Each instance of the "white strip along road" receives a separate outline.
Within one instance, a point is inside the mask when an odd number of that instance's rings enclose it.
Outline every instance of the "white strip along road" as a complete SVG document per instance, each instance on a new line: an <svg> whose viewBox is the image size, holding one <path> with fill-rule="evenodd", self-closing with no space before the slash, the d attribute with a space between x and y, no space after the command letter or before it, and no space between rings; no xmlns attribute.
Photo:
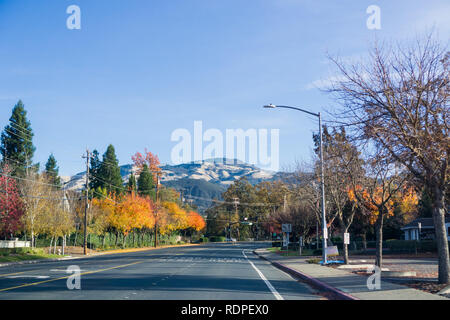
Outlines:
<svg viewBox="0 0 450 320"><path fill-rule="evenodd" d="M262 272L250 261L245 253L245 250L243 250L242 253L247 260L256 271L261 278L265 283L277 300L284 300L284 299L272 285L266 278Z"/></svg>

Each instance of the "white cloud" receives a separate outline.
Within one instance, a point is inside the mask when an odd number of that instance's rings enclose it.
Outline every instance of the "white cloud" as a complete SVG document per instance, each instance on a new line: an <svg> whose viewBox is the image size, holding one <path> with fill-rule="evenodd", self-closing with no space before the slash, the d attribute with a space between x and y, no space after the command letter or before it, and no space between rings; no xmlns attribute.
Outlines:
<svg viewBox="0 0 450 320"><path fill-rule="evenodd" d="M345 80L345 77L343 76L331 76L323 79L319 79L311 82L305 86L306 91L307 90L316 89L324 89L329 88L332 84L336 82Z"/></svg>

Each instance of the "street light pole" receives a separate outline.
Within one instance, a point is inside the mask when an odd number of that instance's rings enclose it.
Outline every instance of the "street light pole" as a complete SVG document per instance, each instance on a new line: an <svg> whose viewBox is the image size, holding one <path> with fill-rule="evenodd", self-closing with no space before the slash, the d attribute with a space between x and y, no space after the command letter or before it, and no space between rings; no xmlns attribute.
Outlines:
<svg viewBox="0 0 450 320"><path fill-rule="evenodd" d="M322 205L322 215L323 237L323 253L322 251L323 257L323 264L327 264L327 256L326 252L327 246L327 240L328 236L326 219L325 212L325 190L324 181L323 150L323 143L322 130L321 115L319 111L318 115L319 119L320 142L320 156L321 178L321 183Z"/></svg>
<svg viewBox="0 0 450 320"><path fill-rule="evenodd" d="M322 230L323 234L322 241L322 246L323 264L327 264L327 257L326 253L327 245L327 240L328 236L326 219L325 212L325 193L324 180L323 157L323 148L322 125L322 120L320 112L318 113L311 112L300 108L289 106L282 106L270 104L263 107L266 108L284 108L291 109L299 111L318 117L319 121L319 133L320 169L321 199L322 197L322 226L323 226Z"/></svg>

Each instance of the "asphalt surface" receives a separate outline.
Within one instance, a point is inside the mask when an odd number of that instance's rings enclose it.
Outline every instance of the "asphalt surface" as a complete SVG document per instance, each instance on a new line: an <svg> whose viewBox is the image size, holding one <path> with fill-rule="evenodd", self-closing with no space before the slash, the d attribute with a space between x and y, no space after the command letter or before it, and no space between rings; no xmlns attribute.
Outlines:
<svg viewBox="0 0 450 320"><path fill-rule="evenodd" d="M65 300L79 299L88 300L94 299L105 300L133 300L137 299L154 300L289 300L316 300L322 298L315 291L305 284L293 278L252 253L255 248L268 246L264 243L212 243L199 246L169 248L136 252L104 255L80 259L3 267L0 267L0 300L12 299ZM73 278L68 279L73 273L67 273L68 267L74 265L80 267L80 289L68 289L67 283L76 284Z"/></svg>

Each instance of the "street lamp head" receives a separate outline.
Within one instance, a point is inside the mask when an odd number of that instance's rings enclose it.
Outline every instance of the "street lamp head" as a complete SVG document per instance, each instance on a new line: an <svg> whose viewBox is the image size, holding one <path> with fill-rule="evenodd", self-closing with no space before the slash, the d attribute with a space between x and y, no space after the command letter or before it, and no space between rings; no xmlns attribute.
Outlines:
<svg viewBox="0 0 450 320"><path fill-rule="evenodd" d="M270 105L264 105L264 108L276 108L276 106L272 104L268 104Z"/></svg>

